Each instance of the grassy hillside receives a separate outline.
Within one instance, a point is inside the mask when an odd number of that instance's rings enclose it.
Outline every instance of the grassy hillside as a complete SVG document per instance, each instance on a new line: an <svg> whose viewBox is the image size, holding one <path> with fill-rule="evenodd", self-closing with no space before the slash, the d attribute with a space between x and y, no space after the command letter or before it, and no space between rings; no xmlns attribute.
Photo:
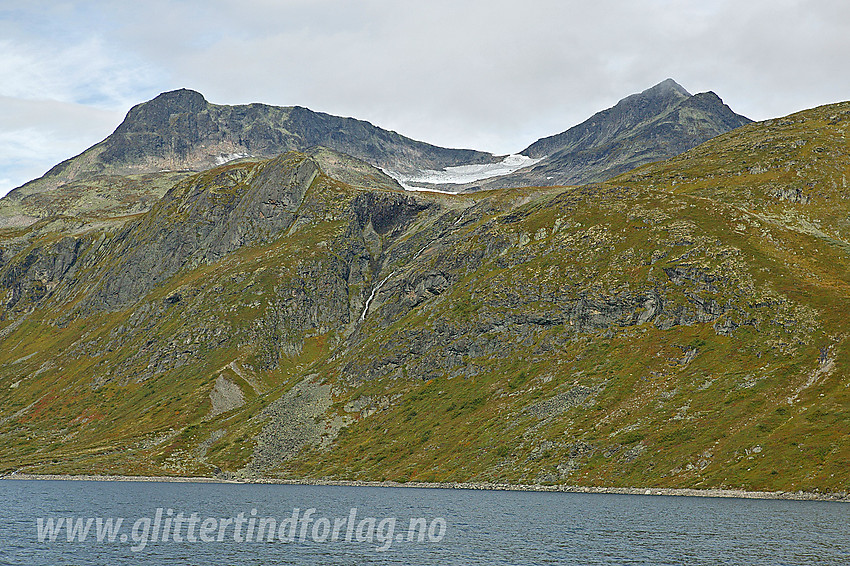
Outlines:
<svg viewBox="0 0 850 566"><path fill-rule="evenodd" d="M406 194L367 165L355 172L343 157L291 153L270 161L226 165L178 182L148 213L72 229L68 220L3 231L0 280L4 308L0 322L0 468L6 471L304 477L444 481L483 481L840 491L850 485L848 310L848 193L850 102L737 129L667 162L649 165L600 185L481 192L472 195Z"/></svg>

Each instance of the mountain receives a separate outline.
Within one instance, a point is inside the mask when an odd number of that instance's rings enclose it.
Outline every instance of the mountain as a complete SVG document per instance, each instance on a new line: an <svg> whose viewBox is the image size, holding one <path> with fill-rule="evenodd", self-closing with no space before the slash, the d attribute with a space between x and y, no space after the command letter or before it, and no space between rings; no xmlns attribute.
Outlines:
<svg viewBox="0 0 850 566"><path fill-rule="evenodd" d="M599 181L643 164L675 155L750 121L731 112L713 92L692 96L670 79L642 93L633 95L566 132L536 141L519 155L503 158L479 151L443 148L413 140L363 121L324 114L301 107L278 107L261 104L231 106L210 104L200 93L184 89L163 93L152 100L133 107L115 131L103 141L52 168L45 175L11 191L0 203L0 227L26 226L51 217L86 217L93 222L147 211L173 184L189 175L233 160L263 160L291 150L304 151L321 146L352 156L384 170L407 187L446 190L454 192L511 187L565 185Z"/></svg>
<svg viewBox="0 0 850 566"><path fill-rule="evenodd" d="M455 189L471 190L531 186L575 185L603 181L643 164L675 156L710 139L751 122L748 118L736 114L713 92L692 95L670 78L640 93L629 96L611 108L601 111L582 123L561 133L538 140L522 151L520 155L540 161L513 173L477 182L468 183Z"/></svg>
<svg viewBox="0 0 850 566"><path fill-rule="evenodd" d="M207 169L235 159L264 159L292 150L303 151L316 146L323 146L356 157L373 165L403 173L414 170L494 161L492 154L471 150L441 148L411 139L360 120L338 117L297 106L278 107L261 104L231 106L211 104L198 92L182 89L161 94L152 100L135 106L112 134L86 151L55 166L43 176L11 191L0 203L0 226L25 225L56 214L86 213L91 216L117 216L144 211L175 182L193 172ZM110 187L110 194L104 199L104 187Z"/></svg>
<svg viewBox="0 0 850 566"><path fill-rule="evenodd" d="M848 187L850 104L845 102L735 129L672 159L643 166L603 183L574 187L523 188L458 195L405 192L377 168L329 149L285 153L272 159L236 161L184 177L146 212L89 224L71 216L0 232L0 471L393 480L468 481L629 486L707 487L848 492L850 450L849 311L850 191Z"/></svg>

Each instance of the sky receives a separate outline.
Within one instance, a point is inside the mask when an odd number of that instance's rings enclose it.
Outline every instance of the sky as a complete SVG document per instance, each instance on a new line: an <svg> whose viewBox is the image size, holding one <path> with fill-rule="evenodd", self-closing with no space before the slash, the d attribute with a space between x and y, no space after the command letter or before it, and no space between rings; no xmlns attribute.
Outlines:
<svg viewBox="0 0 850 566"><path fill-rule="evenodd" d="M299 105L333 114L363 119L413 138L448 147L468 147L500 154L517 153L538 138L561 132L623 98L671 77L692 93L714 90L734 111L759 121L823 104L850 99L850 3L846 0L521 0L237 0L148 0L144 2L0 0L0 196L106 137L117 127L130 107L171 89L192 88L217 104L266 103L276 105Z"/></svg>

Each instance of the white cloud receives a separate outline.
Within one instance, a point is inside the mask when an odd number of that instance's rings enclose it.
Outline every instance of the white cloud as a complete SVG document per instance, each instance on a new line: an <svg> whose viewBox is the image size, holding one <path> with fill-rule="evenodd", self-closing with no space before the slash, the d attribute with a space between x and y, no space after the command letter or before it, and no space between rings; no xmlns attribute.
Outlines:
<svg viewBox="0 0 850 566"><path fill-rule="evenodd" d="M794 0L735 2L731 0L695 1L650 0L642 3L609 0L581 1L434 0L425 2L315 0L277 2L258 0L235 2L215 0L202 4L181 2L175 17L152 33L143 16L126 34L149 57L167 62L172 76L207 95L210 100L226 103L261 101L276 104L299 104L337 114L357 116L414 137L443 145L477 147L503 154L518 150L539 137L564 130L619 99L671 76L693 92L714 90L738 111L761 119L846 97L850 76L835 70L838 55L850 47L850 3L825 0L816 4ZM195 26L177 33L178 21L191 10Z"/></svg>
<svg viewBox="0 0 850 566"><path fill-rule="evenodd" d="M122 112L97 109L81 105L47 100L24 100L0 96L0 178L0 195L40 175L57 163L81 152L102 139L120 123Z"/></svg>
<svg viewBox="0 0 850 566"><path fill-rule="evenodd" d="M62 44L47 37L44 42L0 40L0 76L5 77L0 86L0 196L29 180L41 175L53 165L78 153L107 136L118 124L129 106L138 102L139 95L158 73L132 56L124 58L100 38L90 37L71 44Z"/></svg>
<svg viewBox="0 0 850 566"><path fill-rule="evenodd" d="M101 38L93 37L72 45L0 40L0 74L4 79L0 84L0 96L28 100L51 100L80 103L99 108L125 108L129 104L138 102L138 93L155 80L158 74L151 65L114 51Z"/></svg>

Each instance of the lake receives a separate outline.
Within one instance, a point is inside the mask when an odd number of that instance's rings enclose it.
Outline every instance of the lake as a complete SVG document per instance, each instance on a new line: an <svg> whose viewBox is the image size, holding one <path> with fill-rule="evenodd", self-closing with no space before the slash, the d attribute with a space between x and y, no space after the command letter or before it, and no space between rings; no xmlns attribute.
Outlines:
<svg viewBox="0 0 850 566"><path fill-rule="evenodd" d="M0 480L0 565L255 565L278 564L319 565L539 565L543 564L592 565L846 565L850 559L850 505L836 502L734 499L691 497L368 487L241 484Z"/></svg>

